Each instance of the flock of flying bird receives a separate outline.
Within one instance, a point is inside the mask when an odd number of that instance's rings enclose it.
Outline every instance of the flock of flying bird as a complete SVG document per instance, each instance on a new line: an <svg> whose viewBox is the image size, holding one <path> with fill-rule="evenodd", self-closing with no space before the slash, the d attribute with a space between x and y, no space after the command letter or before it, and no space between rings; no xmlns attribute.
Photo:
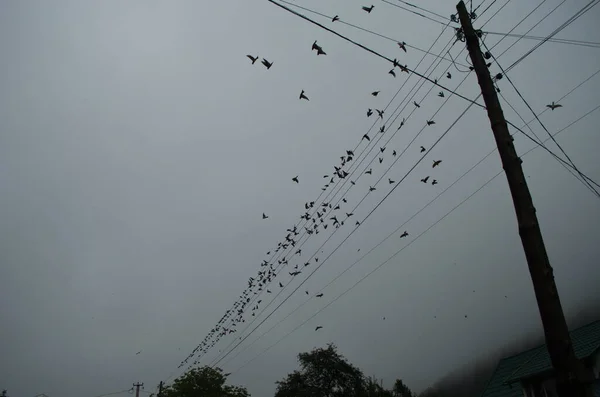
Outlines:
<svg viewBox="0 0 600 397"><path fill-rule="evenodd" d="M201 355L207 352L224 337L237 331L236 326L246 322L244 315L249 311L254 318L263 300L259 298L262 293L272 294L271 285L291 260L298 259L302 254L301 247L295 248L304 235L319 234L321 229L325 230L330 226L337 228L343 226L354 213L344 211L345 219L338 219L338 211L341 211L341 205L323 201L319 206L315 201L305 202L304 212L300 217L304 222L302 235L298 237L301 232L298 225L288 228L285 237L279 242L274 250L268 251L266 255L273 255L270 260L263 260L256 277L249 277L247 287L232 306L225 313L200 343L177 367L180 368L187 364L195 355L200 354L191 365L197 365ZM324 192L338 180L346 178L351 174L343 168L353 160L356 154L351 150L346 150L339 164L335 166L332 174L323 175L329 181L321 188ZM303 269L311 265L311 260L303 263L299 262L293 265L293 270L288 272L290 279L300 275ZM409 73L407 66L403 66L394 58L394 68L387 73L396 78L396 66L402 72ZM327 54L315 39L310 50L316 52L317 56ZM379 119L383 120L384 110L368 108L366 117L371 117L376 112ZM437 185L439 181L428 175L419 180L425 184ZM261 62L268 71L274 63L263 58ZM386 147L380 147L379 164L383 163ZM373 5L361 7L364 11L370 14L375 9ZM553 102L545 106L553 110L563 106ZM406 42L398 42L399 49L407 53ZM253 65L259 60L259 56L247 55ZM433 160L432 167L434 169L440 166L443 160ZM309 101L305 91L301 90L299 99ZM435 120L426 120L426 126L435 125ZM362 140L372 141L368 133L363 135ZM299 176L294 176L291 181L299 185ZM383 134L387 128L382 124L378 131ZM286 286L278 280L276 286L281 289ZM376 98L381 91L372 91L371 95ZM405 230L399 237L404 238L410 235ZM420 146L420 154L428 151L424 146ZM391 186L397 182L388 177L388 182ZM439 91L438 97L445 98L444 91ZM339 21L339 15L332 17L332 22ZM269 219L269 215L262 213L262 220ZM373 170L371 168L363 174L372 175ZM391 155L396 158L397 150L391 150ZM404 126L405 118L400 123L399 130ZM279 254L276 265L274 265L275 254ZM370 186L369 193L375 191L376 187ZM414 101L413 105L420 109L420 104ZM318 298L323 297L323 293L319 293L314 296ZM315 328L316 332L324 327L320 325ZM452 75L448 71L446 78L451 79ZM347 198L342 198L342 204L347 203ZM314 257L314 262L318 263L320 258ZM350 180L351 185L355 185L356 181ZM356 220L355 227L359 226L360 222ZM310 295L309 291L305 291L305 295Z"/></svg>

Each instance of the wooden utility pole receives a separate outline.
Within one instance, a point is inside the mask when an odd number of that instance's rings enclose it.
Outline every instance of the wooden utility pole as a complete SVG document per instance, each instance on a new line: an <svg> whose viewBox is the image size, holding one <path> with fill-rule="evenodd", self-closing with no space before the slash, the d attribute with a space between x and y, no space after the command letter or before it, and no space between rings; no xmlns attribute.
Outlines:
<svg viewBox="0 0 600 397"><path fill-rule="evenodd" d="M456 5L467 47L483 96L491 126L508 182L516 213L519 231L535 293L545 335L546 344L557 378L557 390L560 397L591 397L591 390L588 377L583 364L575 355L549 260L532 200L521 165L522 161L517 154L491 77L479 45L478 36L472 25L469 13L462 0Z"/></svg>
<svg viewBox="0 0 600 397"><path fill-rule="evenodd" d="M137 382L139 383L135 383L134 382L133 387L135 387L136 397L139 397L140 387L144 388L143 387L144 383L141 383Z"/></svg>

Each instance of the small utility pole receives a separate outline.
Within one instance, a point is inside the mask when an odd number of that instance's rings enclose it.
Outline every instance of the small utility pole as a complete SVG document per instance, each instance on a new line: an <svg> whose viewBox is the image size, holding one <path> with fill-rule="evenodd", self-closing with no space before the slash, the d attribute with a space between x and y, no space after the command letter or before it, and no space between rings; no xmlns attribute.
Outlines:
<svg viewBox="0 0 600 397"><path fill-rule="evenodd" d="M517 216L519 232L529 269L544 330L547 349L557 376L557 390L560 397L587 397L592 395L584 365L575 355L549 260L544 243L533 203L521 165L521 160L517 154L491 77L479 45L478 36L472 25L469 13L462 0L456 5L467 47L483 96L491 126L508 182Z"/></svg>
<svg viewBox="0 0 600 397"><path fill-rule="evenodd" d="M139 397L140 387L144 388L143 387L144 383L141 383L137 382L139 383L135 383L134 382L133 387L135 387L136 391L136 397Z"/></svg>
<svg viewBox="0 0 600 397"><path fill-rule="evenodd" d="M162 397L163 383L163 381L160 381L158 388L158 390L157 397Z"/></svg>

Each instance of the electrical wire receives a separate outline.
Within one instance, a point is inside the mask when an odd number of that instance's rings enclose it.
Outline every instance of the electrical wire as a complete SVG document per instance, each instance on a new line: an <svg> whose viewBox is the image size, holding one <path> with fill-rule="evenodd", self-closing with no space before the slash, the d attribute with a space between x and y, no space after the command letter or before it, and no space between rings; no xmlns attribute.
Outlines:
<svg viewBox="0 0 600 397"><path fill-rule="evenodd" d="M424 8L413 4L408 2L404 0L397 0L400 2L407 5L412 7L429 13L443 19L444 20L448 20L448 17L446 17L442 15ZM471 7L472 5L472 0L471 2Z"/></svg>
<svg viewBox="0 0 600 397"><path fill-rule="evenodd" d="M380 0L383 2L398 8L409 12L426 19L443 25L446 23L441 21L440 21L420 13L406 8L394 3L392 3L386 0ZM443 17L441 18L445 19L449 18Z"/></svg>
<svg viewBox="0 0 600 397"><path fill-rule="evenodd" d="M527 34L530 32L559 8L562 4L564 4L566 0L563 0L535 24L524 33ZM522 40L522 37L520 37L501 53L498 57L500 57L503 55L513 47L521 40ZM493 47L492 45L492 49L493 49L505 38L501 38Z"/></svg>
<svg viewBox="0 0 600 397"><path fill-rule="evenodd" d="M546 40L549 42L574 45L577 46L581 46L593 48L600 48L600 42L596 42L577 40L572 39L556 38L552 38L548 39L544 37L527 35L528 34L517 34L496 32L486 31L482 31L486 35L496 35L509 37L513 38L517 38L533 40L539 41Z"/></svg>
<svg viewBox="0 0 600 397"><path fill-rule="evenodd" d="M364 48L368 50L370 50L364 47L362 48ZM274 2L272 2L275 4L278 4ZM330 30L326 28L324 28L327 30ZM482 105L477 104L480 106ZM285 8L284 6L283 8ZM334 31L333 33L335 33ZM378 53L377 55L379 55ZM442 88L444 88L443 86ZM448 91L450 91L449 89ZM506 5L506 4L505 3L505 5ZM290 11L291 11L291 10L290 9ZM292 10L292 12L293 12L293 11ZM305 17L305 19L306 19L306 18ZM312 22L312 21L311 20L311 22ZM357 43L356 42L356 44L357 44ZM359 44L359 46L360 46L360 45ZM381 56L381 55L380 54L380 56ZM384 58L385 58L385 57L384 56ZM386 59L387 59L387 58L386 57ZM389 62L389 59L388 60ZM422 77L423 77L423 76L422 75ZM460 95L459 94L459 96L460 96Z"/></svg>
<svg viewBox="0 0 600 397"><path fill-rule="evenodd" d="M251 359L233 371L233 374L238 372L245 367L289 336L326 309L357 286L360 283L380 269L403 251L446 218L453 212L491 183L495 179L503 173L502 169L481 186L451 209L435 222L387 259L380 264L331 301L308 318ZM600 109L600 104L596 107L554 134L557 135L596 110ZM360 261L392 235L398 232L410 219L409 219L370 251L361 257ZM458 179L460 179L478 165L490 155L498 149L494 149L483 158ZM534 146L520 156L523 157L539 147L540 146ZM340 276L350 268L348 268L329 283L320 291L322 291ZM422 208L419 212L425 208L439 196L439 195ZM349 267L355 266L356 262ZM551 139L548 137L545 142ZM307 300L301 306L308 302ZM452 185L459 181L457 180Z"/></svg>
<svg viewBox="0 0 600 397"><path fill-rule="evenodd" d="M393 166L402 156L410 146L423 130L425 128L422 128L419 132L411 141L404 150L400 153L396 159L388 169L386 170L375 184L374 186L378 186L377 185L387 174ZM242 350L240 351L234 356L227 361L224 365L232 360L244 351L250 346L254 343L256 342L256 340L249 345L248 345ZM349 212L354 212L358 207L364 200L368 195L368 193L363 196L363 197L355 207ZM369 164L366 165L362 171L360 175L363 175L364 173L370 165L377 157L377 155L375 155ZM443 104L440 107L436 112L433 117L437 114L441 108L445 105L450 98L451 97L447 97ZM384 146L386 146L398 131L397 129L394 133L388 140ZM344 193L341 197L346 196L348 192L353 186L352 184ZM429 91L425 94L423 98L424 98L430 93L433 88L433 86L431 86ZM409 103L416 94L416 91L411 98L406 102ZM315 251L317 252L326 244L324 244ZM465 81L466 77L460 82L459 86ZM341 198L340 198L336 204L333 205L338 205L340 200L341 202ZM415 109L412 111L407 118L408 119ZM396 116L397 119L401 112ZM378 146L377 145L376 143L374 147ZM439 64L439 61L437 66L436 64L436 68ZM417 93L420 88L420 86L417 91ZM266 309L268 306L264 308ZM262 312L258 315L262 314ZM395 120L392 123L393 126L393 123ZM323 263L325 262L324 260ZM273 301L275 300L274 298Z"/></svg>
<svg viewBox="0 0 600 397"><path fill-rule="evenodd" d="M551 33L543 40L518 59L505 70L509 71L529 56L541 46L545 43L551 38L568 26L573 22L583 15L600 2L599 0L592 0L588 3L581 9Z"/></svg>
<svg viewBox="0 0 600 397"><path fill-rule="evenodd" d="M520 92L496 58L490 51L483 40L482 44L490 54L500 69L515 91L525 104L534 116L540 125L560 150L566 158L568 162L572 165L573 169L578 173L584 182L586 184L594 191L600 199L600 194L584 176L582 172L579 170L570 157L559 143L554 138L542 121L541 121L527 101Z"/></svg>
<svg viewBox="0 0 600 397"><path fill-rule="evenodd" d="M352 167L356 164L358 164L352 172L345 180L339 179L336 185L333 190L330 190L330 192L327 196L323 201L326 202L333 191L334 193L332 197L332 198L336 196L339 192L343 186L345 184L348 182L354 173L360 166L364 160L377 145L378 141L386 134L381 135L377 134L379 135L379 139L372 142L368 145L369 147L372 143L373 146L366 155L359 163L353 162ZM408 82L412 76L411 74L406 81L405 79L405 81L388 104L384 109L384 111L385 111L400 92L402 89ZM258 315L258 317L269 307L272 302L276 300L279 295L285 290L285 286L283 290L282 288L277 295L266 305ZM445 31L447 27L447 24L435 40L430 47L431 48L427 51L429 52L437 42L442 35ZM387 124L387 122L391 118L401 105L403 103L401 103L392 114L392 115L388 117L387 121L383 124ZM243 334L245 331L257 318L254 318L251 323L247 325L245 329L241 332ZM423 56L417 65L417 68L424 61L425 57L426 56ZM446 47L452 43L451 39L447 45L446 43L446 45L442 51L442 54L446 49ZM434 68L434 69L440 64L441 60L441 58L437 57L438 59L438 63ZM335 189L340 182L342 182L342 183L339 187L339 188L336 193ZM425 73L427 73L431 67L435 64L435 60L434 59L434 63L429 67ZM368 133L373 128L377 121L376 121L372 126L367 132ZM226 350L230 347L233 342L233 341L224 349ZM336 205L340 202L343 197L340 197L337 202ZM368 147L363 151L363 153L367 151ZM344 193L344 197L348 191L348 190ZM411 93L413 91L414 87L411 89ZM416 91L414 95L413 93L413 98L416 93ZM388 143L391 139L391 137L388 141ZM362 154L358 156L362 156ZM213 359L213 363L215 362ZM410 96L410 91L409 94ZM397 115L396 118L398 117ZM212 363L211 366L213 365Z"/></svg>
<svg viewBox="0 0 600 397"><path fill-rule="evenodd" d="M290 11L294 13L296 13L290 10L288 11ZM284 7L282 7L286 9L288 8ZM275 4L276 4L276 3L275 2ZM506 4L505 3L505 5L506 5ZM496 12L496 14L497 14L497 13ZM300 14L300 16L301 16L301 15ZM490 17L490 19L491 19L491 18ZM310 20L309 19L309 21L310 21ZM327 30L328 30L328 29L327 28ZM335 33L335 32L334 31L334 33Z"/></svg>
<svg viewBox="0 0 600 397"><path fill-rule="evenodd" d="M341 19L337 19L335 23L340 23L354 28L362 31L385 39L392 42L397 43L402 42L402 41L362 27L352 23L350 23ZM333 17L312 9L284 0L277 0L280 2L303 10L309 12L327 19L331 21ZM407 43L404 43L405 47L434 56L439 57L441 56ZM443 26L448 26L448 23L444 23ZM448 59L442 56L443 59L448 60Z"/></svg>
<svg viewBox="0 0 600 397"><path fill-rule="evenodd" d="M512 27L508 33L510 34L511 33L522 23L530 16L540 7L548 0L542 0L538 5L520 20L517 24ZM495 47L504 40L505 40L507 36L503 36L499 41L492 46L492 50ZM546 17L542 18L542 20L535 25L534 26L534 27L542 21L549 15L554 11L551 11ZM559 5L559 6L566 1L567 0L563 0Z"/></svg>

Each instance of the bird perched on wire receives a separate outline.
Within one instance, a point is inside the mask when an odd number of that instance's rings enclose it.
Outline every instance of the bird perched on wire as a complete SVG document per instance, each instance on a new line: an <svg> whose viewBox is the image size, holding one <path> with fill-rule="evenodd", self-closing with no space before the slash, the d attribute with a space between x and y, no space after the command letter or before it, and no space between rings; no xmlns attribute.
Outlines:
<svg viewBox="0 0 600 397"><path fill-rule="evenodd" d="M305 91L303 90L301 90L301 92L299 96L300 101L301 100L304 99L308 101L309 101L309 98L305 95Z"/></svg>
<svg viewBox="0 0 600 397"><path fill-rule="evenodd" d="M384 112L384 110L381 110L375 109L378 114L379 118L383 118Z"/></svg>
<svg viewBox="0 0 600 397"><path fill-rule="evenodd" d="M552 111L557 108L562 107L562 105L558 104L557 105L554 101L550 104L546 105L546 107L552 110Z"/></svg>
<svg viewBox="0 0 600 397"><path fill-rule="evenodd" d="M408 67L407 69L407 65L398 65L402 73L403 72L404 72L408 74L409 72Z"/></svg>
<svg viewBox="0 0 600 397"><path fill-rule="evenodd" d="M254 57L250 55L247 55L247 56L252 62L252 64L256 64L255 63L259 58L258 56Z"/></svg>
<svg viewBox="0 0 600 397"><path fill-rule="evenodd" d="M374 5L369 6L371 7L362 6L362 10L366 11L368 13L372 13L370 12L374 9Z"/></svg>
<svg viewBox="0 0 600 397"><path fill-rule="evenodd" d="M268 69L270 69L272 67L273 63L274 62L270 62L264 58L263 57L262 64Z"/></svg>

